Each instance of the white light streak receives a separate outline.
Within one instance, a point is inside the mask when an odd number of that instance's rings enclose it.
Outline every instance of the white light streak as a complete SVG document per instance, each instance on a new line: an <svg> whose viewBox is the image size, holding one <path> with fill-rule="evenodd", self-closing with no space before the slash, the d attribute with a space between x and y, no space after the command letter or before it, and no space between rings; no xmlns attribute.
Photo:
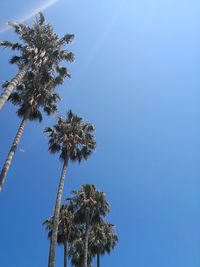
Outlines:
<svg viewBox="0 0 200 267"><path fill-rule="evenodd" d="M43 11L51 6L59 0L48 0L50 1L46 1L42 6L37 7L30 11L26 15L21 17L22 18L17 19L18 22L22 22L26 21L38 13L42 11ZM7 25L4 27L0 28L0 34L10 29L11 28ZM12 22L12 19L11 20Z"/></svg>

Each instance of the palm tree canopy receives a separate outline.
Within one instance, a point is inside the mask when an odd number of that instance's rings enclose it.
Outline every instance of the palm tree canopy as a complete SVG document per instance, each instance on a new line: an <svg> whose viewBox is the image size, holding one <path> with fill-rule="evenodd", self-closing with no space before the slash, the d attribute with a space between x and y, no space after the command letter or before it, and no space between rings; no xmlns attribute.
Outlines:
<svg viewBox="0 0 200 267"><path fill-rule="evenodd" d="M42 117L41 109L48 115L55 113L57 110L57 104L60 100L60 96L56 93L55 88L58 84L57 80L52 75L48 75L48 78L44 79L40 73L36 73L29 71L25 76L17 87L15 91L10 95L9 100L15 105L20 107L17 112L20 117L25 116L26 112L29 111L29 120L34 120L35 119L41 121ZM59 75L59 80L64 80L63 76Z"/></svg>
<svg viewBox="0 0 200 267"><path fill-rule="evenodd" d="M74 62L74 54L65 49L65 45L72 41L75 35L68 34L61 38L54 32L53 28L50 24L45 23L45 19L42 13L38 14L31 28L27 24L9 22L9 25L14 28L15 32L19 35L20 43L12 43L8 41L1 41L0 45L18 51L18 55L14 55L10 60L10 64L16 64L21 71L28 64L29 69L17 85L16 91L10 95L9 100L15 105L19 105L18 114L22 118L29 110L29 119L42 121L42 114L40 108L49 115L53 113L57 110L57 103L60 98L58 94L54 91L56 86L62 84L66 77L70 78L70 75L66 67L61 66L60 63L64 61L70 62ZM2 87L6 88L11 82L5 82Z"/></svg>
<svg viewBox="0 0 200 267"><path fill-rule="evenodd" d="M85 230L83 224L78 224L80 225L76 225L76 235L73 240L72 239L70 243L68 255L71 261L72 266L78 267L82 267L84 263L84 246ZM91 265L92 257L92 255L89 249L88 254L88 267L92 266Z"/></svg>
<svg viewBox="0 0 200 267"><path fill-rule="evenodd" d="M18 35L21 42L19 43L14 43L7 41L1 41L0 45L9 48L13 50L18 51L18 54L13 56L10 60L10 64L16 64L21 70L25 65L29 64L31 69L36 72L38 71L46 73L56 71L56 68L59 67L59 63L64 60L64 61L73 62L74 60L74 55L63 47L74 39L74 34L67 34L61 38L53 31L53 27L49 24L45 23L45 19L42 13L39 13L31 27L25 24L14 22L16 23L10 22L8 23L14 30Z"/></svg>
<svg viewBox="0 0 200 267"><path fill-rule="evenodd" d="M102 255L106 253L110 254L110 253L114 248L116 245L118 241L118 237L116 233L115 232L115 228L113 224L110 224L103 221L102 221L92 225L90 232L89 241L89 247L91 251L92 255L102 254Z"/></svg>
<svg viewBox="0 0 200 267"><path fill-rule="evenodd" d="M49 151L52 153L56 153L60 152L60 157L63 161L68 157L72 162L77 161L81 162L82 159L87 159L91 153L95 150L96 146L96 142L93 134L95 130L93 125L89 123L84 123L82 118L80 116L76 115L70 110L67 115L66 120L59 116L57 119L57 124L51 128L49 127L45 128L44 132L48 133L49 139Z"/></svg>
<svg viewBox="0 0 200 267"><path fill-rule="evenodd" d="M73 205L63 204L60 209L60 217L59 221L58 230L57 241L58 245L64 245L67 241L69 250L68 249L67 255L70 259L73 266L79 267L82 266L83 262L84 250L84 229L83 225L74 223L74 214ZM52 235L53 223L53 217L50 217L50 218L44 221L43 225L48 232L48 238L50 239ZM91 252L88 256L88 262L91 262L92 258Z"/></svg>
<svg viewBox="0 0 200 267"><path fill-rule="evenodd" d="M67 205L68 204L63 204L60 209L59 219L58 232L57 239L57 243L60 245L66 243L64 242L68 242L73 239L76 232L74 228L73 222L74 218L74 213L71 206ZM48 232L48 238L50 239L52 235L53 223L53 217L48 218L50 219L45 220L43 224Z"/></svg>
<svg viewBox="0 0 200 267"><path fill-rule="evenodd" d="M93 224L94 223L102 220L102 216L104 217L109 211L109 204L106 199L105 194L106 193L98 191L94 184L87 184L83 185L82 184L80 191L72 191L73 195L70 199L71 203L71 205L74 205L75 214L75 218L76 222Z"/></svg>

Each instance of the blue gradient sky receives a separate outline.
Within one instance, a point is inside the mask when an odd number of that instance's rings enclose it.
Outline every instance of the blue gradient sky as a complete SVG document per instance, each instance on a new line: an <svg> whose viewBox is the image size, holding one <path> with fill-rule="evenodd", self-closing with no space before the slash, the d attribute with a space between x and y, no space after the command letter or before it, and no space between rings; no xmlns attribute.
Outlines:
<svg viewBox="0 0 200 267"><path fill-rule="evenodd" d="M120 240L119 244L110 257L106 256L102 259L102 266L133 267L199 267L200 263L200 94L200 2L193 0L170 0L166 1L154 0L127 1L113 0L95 0L77 1L60 0L44 11L48 21L52 23L59 34L74 33L76 38L69 48L76 54L76 62L68 68L73 78L58 90L63 98L58 111L62 114L70 108L96 126L97 150L87 163L70 165L64 191L64 198L72 189L78 189L82 183L95 183L100 190L105 191L112 208L108 220L115 224ZM0 195L1 218L0 223L0 267L43 267L47 265L49 243L44 230L41 225L44 219L51 215L53 208L61 166L57 156L50 155L47 151L47 139L42 133L44 127L53 124L54 119L45 117L44 121L40 124L32 122L27 125L20 146L25 152L18 151L12 165L3 191ZM0 164L2 165L19 124L14 107L8 104L0 114ZM20 0L16 3L10 0L0 2L1 17L0 22L1 28L6 20L24 17L34 8L40 6L42 1L30 1ZM7 64L10 53L0 48L0 82L10 78L16 73L16 68ZM9 30L0 35L0 39L16 40L16 36ZM57 250L57 266L62 266L62 247Z"/></svg>

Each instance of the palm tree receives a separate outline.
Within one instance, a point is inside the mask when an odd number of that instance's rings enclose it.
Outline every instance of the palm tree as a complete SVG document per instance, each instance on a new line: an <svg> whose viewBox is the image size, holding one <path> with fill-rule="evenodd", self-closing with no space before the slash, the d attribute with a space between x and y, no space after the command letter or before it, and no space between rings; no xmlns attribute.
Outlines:
<svg viewBox="0 0 200 267"><path fill-rule="evenodd" d="M84 237L83 239L84 232L83 225L74 223L74 215L73 206L71 205L66 204L62 204L60 209L59 220L57 239L57 244L59 245L63 245L64 249L64 267L67 267L67 257L69 256L71 260L71 264L76 267L80 267L83 265L84 247ZM46 229L48 232L48 237L50 240L52 235L53 221L53 216L48 219L44 221L43 225ZM91 262L92 258L91 252L88 256L88 262Z"/></svg>
<svg viewBox="0 0 200 267"><path fill-rule="evenodd" d="M84 159L86 161L94 149L95 151L96 143L93 134L94 130L95 130L93 125L88 123L83 123L83 119L69 111L66 119L58 117L56 126L55 124L52 128L47 127L45 130L49 137L49 149L50 153L56 153L60 152L60 158L63 162L63 166L60 179L56 200L53 218L53 222L52 235L50 243L49 258L48 267L55 267L55 258L56 248L57 236L59 221L59 214L64 183L66 173L69 160L73 162L79 161L79 163Z"/></svg>
<svg viewBox="0 0 200 267"><path fill-rule="evenodd" d="M106 253L110 254L110 253L114 248L116 245L118 241L118 237L116 233L115 232L114 225L112 224L107 223L103 221L100 221L92 226L90 233L89 244L90 250L93 256L97 255L97 267L100 267L100 255L104 255Z"/></svg>
<svg viewBox="0 0 200 267"><path fill-rule="evenodd" d="M71 261L72 266L77 267L83 267L84 263L84 228L82 224L75 228L78 228L77 235L76 233L76 238L70 243L69 252L69 257ZM92 257L92 253L91 255L90 250L88 250L87 259L87 267L90 267L91 265Z"/></svg>
<svg viewBox="0 0 200 267"><path fill-rule="evenodd" d="M74 59L74 55L63 48L65 44L70 42L75 37L72 35L66 35L61 38L53 32L53 27L49 24L45 24L44 16L40 13L32 27L23 24L13 23L9 23L14 27L15 31L23 42L23 44L15 43L13 44L7 41L0 42L0 44L6 47L19 50L21 54L20 56L13 56L10 61L12 64L16 64L20 70L27 66L32 61L31 70L26 70L26 72L15 85L17 92L12 93L9 88L13 88L13 82L5 82L3 87L6 88L1 99L0 95L0 109L1 107L1 100L5 99L4 95L8 96L10 101L15 105L19 105L18 115L23 118L20 125L0 175L0 191L1 191L8 171L15 153L24 129L27 120L37 120L41 121L42 117L41 113L38 109L42 107L47 114L50 115L56 111L56 102L58 102L59 98L58 94L54 90L57 85L62 84L66 77L70 78L67 68L60 65L60 62L64 60L72 63Z"/></svg>
<svg viewBox="0 0 200 267"><path fill-rule="evenodd" d="M57 238L57 242L59 245L63 245L64 249L64 267L67 267L68 247L69 242L74 239L74 234L75 236L77 232L74 226L73 222L74 218L74 214L73 210L69 205L65 204L63 204L60 209L59 220L58 231ZM53 217L52 217L48 219L43 223L43 224L48 232L48 237L50 240L52 236L53 222Z"/></svg>
<svg viewBox="0 0 200 267"><path fill-rule="evenodd" d="M48 115L54 114L57 110L57 104L60 99L59 95L55 91L55 87L63 82L65 78L68 74L66 68L61 68L57 68L57 76L48 74L44 77L42 73L28 71L25 76L17 87L15 92L10 95L9 100L15 105L19 107L17 113L17 114L22 120L16 135L12 144L4 165L0 174L0 191L1 191L5 182L6 176L11 164L26 124L28 120L37 120L41 122L43 117L41 112L41 108ZM6 81L5 87L7 83Z"/></svg>
<svg viewBox="0 0 200 267"><path fill-rule="evenodd" d="M25 24L8 22L10 26L13 27L18 36L22 43L14 43L7 41L1 41L0 45L7 48L18 51L18 55L14 55L10 60L10 64L16 64L19 70L19 71L15 78L10 81L6 86L3 92L0 97L0 108L1 110L12 92L25 76L29 70L34 72L38 72L43 73L43 75L54 72L59 65L61 61L73 61L74 57L73 53L67 51L64 46L73 40L74 36L73 34L68 34L61 38L54 32L52 26L49 24L45 24L45 19L42 13L39 13L39 15L34 22L32 28Z"/></svg>
<svg viewBox="0 0 200 267"><path fill-rule="evenodd" d="M75 215L75 222L84 224L85 233L84 240L84 267L88 267L88 244L91 227L96 223L101 221L102 220L102 216L104 217L109 211L109 205L105 197L104 193L97 190L95 186L96 185L86 184L81 187L80 191L73 191L73 195L70 199L71 203L71 205L74 205Z"/></svg>

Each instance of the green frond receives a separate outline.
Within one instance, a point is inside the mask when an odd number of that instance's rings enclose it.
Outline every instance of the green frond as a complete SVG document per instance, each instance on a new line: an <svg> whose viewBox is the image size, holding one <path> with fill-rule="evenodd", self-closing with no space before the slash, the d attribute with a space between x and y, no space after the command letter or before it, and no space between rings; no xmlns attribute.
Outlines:
<svg viewBox="0 0 200 267"><path fill-rule="evenodd" d="M74 116L74 115L71 109L67 112L67 116L70 121Z"/></svg>
<svg viewBox="0 0 200 267"><path fill-rule="evenodd" d="M73 34L68 34L64 35L64 37L60 40L62 40L68 44L69 43L73 41L75 37L75 35Z"/></svg>
<svg viewBox="0 0 200 267"><path fill-rule="evenodd" d="M66 159L68 153L67 153L66 149L62 149L60 156L60 160L63 161Z"/></svg>
<svg viewBox="0 0 200 267"><path fill-rule="evenodd" d="M13 50L22 50L23 49L23 45L18 43L14 43L7 41L0 41L0 46L4 46L5 48L9 48Z"/></svg>
<svg viewBox="0 0 200 267"><path fill-rule="evenodd" d="M50 134L53 132L53 129L49 127L45 127L44 131L42 132Z"/></svg>
<svg viewBox="0 0 200 267"><path fill-rule="evenodd" d="M75 61L75 57L73 53L71 52L67 52L63 53L61 57L63 59L61 60L66 60L68 62L73 63Z"/></svg>
<svg viewBox="0 0 200 267"><path fill-rule="evenodd" d="M14 29L14 31L18 34L20 34L22 30L21 28L21 24L20 23L8 21L7 24Z"/></svg>
<svg viewBox="0 0 200 267"><path fill-rule="evenodd" d="M57 105L53 105L49 106L45 106L43 110L44 110L44 112L48 115L50 115L56 112L57 110Z"/></svg>
<svg viewBox="0 0 200 267"><path fill-rule="evenodd" d="M13 44L11 42L7 41L0 41L0 46L8 47L12 47Z"/></svg>
<svg viewBox="0 0 200 267"><path fill-rule="evenodd" d="M22 93L20 92L25 91L26 87L24 83L23 84L23 80L22 83L18 84L16 88L19 93Z"/></svg>
<svg viewBox="0 0 200 267"><path fill-rule="evenodd" d="M14 43L12 47L13 50L22 50L24 48L23 45L22 45L18 43Z"/></svg>
<svg viewBox="0 0 200 267"><path fill-rule="evenodd" d="M22 101L20 95L16 92L15 92L11 94L8 100L10 101L15 105L20 105Z"/></svg>
<svg viewBox="0 0 200 267"><path fill-rule="evenodd" d="M49 145L49 151L53 154L54 154L60 151L61 148L59 144L55 143L53 143Z"/></svg>
<svg viewBox="0 0 200 267"><path fill-rule="evenodd" d="M42 12L39 12L38 17L38 21L40 25L43 25L45 21L45 18Z"/></svg>
<svg viewBox="0 0 200 267"><path fill-rule="evenodd" d="M21 58L22 57L16 56L12 56L10 60L9 59L9 63L14 64L15 64L19 62L20 62Z"/></svg>
<svg viewBox="0 0 200 267"><path fill-rule="evenodd" d="M60 94L54 93L52 95L52 99L56 102L60 101L61 99L62 98L58 95Z"/></svg>
<svg viewBox="0 0 200 267"><path fill-rule="evenodd" d="M57 85L62 85L64 80L59 74L54 80L54 84Z"/></svg>
<svg viewBox="0 0 200 267"><path fill-rule="evenodd" d="M7 88L5 87L9 86L10 82L9 81L5 81L2 85L2 88Z"/></svg>
<svg viewBox="0 0 200 267"><path fill-rule="evenodd" d="M22 106L18 109L17 114L20 118L22 118L26 115L27 111L27 107L26 109L25 105L20 105Z"/></svg>
<svg viewBox="0 0 200 267"><path fill-rule="evenodd" d="M42 114L39 110L35 110L31 112L29 116L29 120L34 121L32 120L36 120L40 122L41 122L43 118L42 119Z"/></svg>
<svg viewBox="0 0 200 267"><path fill-rule="evenodd" d="M62 77L66 77L68 73L68 71L66 67L64 67L58 66L56 69L60 76Z"/></svg>
<svg viewBox="0 0 200 267"><path fill-rule="evenodd" d="M9 26L14 28L19 25L17 22L8 21L7 24Z"/></svg>

